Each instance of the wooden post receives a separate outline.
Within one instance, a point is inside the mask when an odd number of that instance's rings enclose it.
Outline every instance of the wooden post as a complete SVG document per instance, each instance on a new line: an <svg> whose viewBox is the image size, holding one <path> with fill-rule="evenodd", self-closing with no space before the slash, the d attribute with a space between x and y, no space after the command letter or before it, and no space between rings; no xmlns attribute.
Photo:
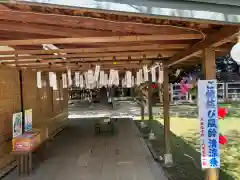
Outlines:
<svg viewBox="0 0 240 180"><path fill-rule="evenodd" d="M144 118L144 100L142 94L141 96L141 119L143 122Z"/></svg>
<svg viewBox="0 0 240 180"><path fill-rule="evenodd" d="M149 121L149 129L151 132L152 126L153 115L152 110L152 81L151 72L149 73L148 88L148 107Z"/></svg>
<svg viewBox="0 0 240 180"><path fill-rule="evenodd" d="M206 48L204 51L203 57L203 61L202 65L203 65L204 78L207 80L216 79L216 58L214 49L210 48ZM205 179L208 180L218 180L218 169L208 168L210 169L206 169L206 174Z"/></svg>
<svg viewBox="0 0 240 180"><path fill-rule="evenodd" d="M164 73L163 71L164 76L163 89L163 105L164 123L164 142L165 148L164 161L165 165L170 166L173 164L172 156L171 152L170 141L170 112L169 93L169 83L168 68L166 67L164 67Z"/></svg>

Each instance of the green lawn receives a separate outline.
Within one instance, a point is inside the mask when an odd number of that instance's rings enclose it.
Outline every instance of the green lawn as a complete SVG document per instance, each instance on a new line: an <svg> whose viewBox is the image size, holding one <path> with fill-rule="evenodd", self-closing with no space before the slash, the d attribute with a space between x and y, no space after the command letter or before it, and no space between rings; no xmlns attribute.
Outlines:
<svg viewBox="0 0 240 180"><path fill-rule="evenodd" d="M171 168L165 168L169 175L170 179L177 180L200 180L204 179L204 174L200 167L199 132L199 121L195 118L171 117L171 140L172 154L173 152L175 166ZM233 117L228 117L224 120L219 120L219 127L222 134L227 136L229 142L225 147L221 147L221 163L220 180L240 180L240 116L237 117L233 110ZM163 121L162 119L156 117L152 124L152 128L156 135L157 139L151 142L154 149L158 155L163 155L164 151ZM140 129L142 133L145 133L144 129ZM237 112L239 107L235 107ZM228 104L223 106L229 106Z"/></svg>

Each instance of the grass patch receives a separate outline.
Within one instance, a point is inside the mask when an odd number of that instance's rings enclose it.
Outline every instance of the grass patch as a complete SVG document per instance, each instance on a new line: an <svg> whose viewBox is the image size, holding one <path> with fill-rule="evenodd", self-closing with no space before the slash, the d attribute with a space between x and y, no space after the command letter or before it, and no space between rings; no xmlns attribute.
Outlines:
<svg viewBox="0 0 240 180"><path fill-rule="evenodd" d="M191 118L171 117L171 144L172 150L175 166L171 168L166 168L166 170L170 175L170 179L175 180L200 180L204 179L204 173L200 166L199 131L199 121L195 118ZM219 123L220 132L228 137L228 144L224 147L221 148L221 161L220 180L240 180L240 129L239 131L240 123L240 118L233 117L229 117L224 120L220 120ZM158 118L154 117L155 120L152 123L152 128L154 132L157 137L157 139L151 142L154 149L158 155L164 155L164 147L163 120ZM143 129L139 129L143 133L147 133ZM149 119L146 116L145 119Z"/></svg>

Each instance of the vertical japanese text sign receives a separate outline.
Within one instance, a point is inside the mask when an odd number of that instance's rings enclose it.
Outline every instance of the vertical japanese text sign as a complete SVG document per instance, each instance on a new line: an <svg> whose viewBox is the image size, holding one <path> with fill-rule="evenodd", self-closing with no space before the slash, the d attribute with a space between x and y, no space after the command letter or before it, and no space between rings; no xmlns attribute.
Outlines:
<svg viewBox="0 0 240 180"><path fill-rule="evenodd" d="M201 165L203 169L208 168L220 168L220 160L219 143L218 122L217 98L217 84L216 80L199 80L198 83L198 109L200 124L200 136L201 158Z"/></svg>

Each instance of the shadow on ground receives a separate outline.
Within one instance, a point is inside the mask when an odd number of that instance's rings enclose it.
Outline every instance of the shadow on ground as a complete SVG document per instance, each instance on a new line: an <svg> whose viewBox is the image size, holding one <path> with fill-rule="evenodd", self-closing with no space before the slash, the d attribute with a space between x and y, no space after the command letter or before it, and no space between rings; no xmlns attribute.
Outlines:
<svg viewBox="0 0 240 180"><path fill-rule="evenodd" d="M169 175L169 179L174 180L200 180L204 179L204 173L201 168L200 165L199 137L199 135L194 131L189 130L188 134L184 135L184 138L180 136L177 136L173 133L171 133L171 144L174 161L175 166L170 168L164 168ZM222 156L227 156L237 160L236 162L226 160L221 162L222 167L219 173L220 180L236 180L238 177L233 174L239 174L240 161L240 157L236 155L240 150L240 133L235 131L228 133L229 143L222 151ZM155 119L152 123L152 128L157 138L157 139L151 142L153 148L159 156L163 156L164 152L164 142L163 125ZM142 134L146 135L148 129L140 129L140 120L137 124ZM233 153L234 149L236 151L234 156ZM230 171L234 171L234 173L229 173Z"/></svg>

